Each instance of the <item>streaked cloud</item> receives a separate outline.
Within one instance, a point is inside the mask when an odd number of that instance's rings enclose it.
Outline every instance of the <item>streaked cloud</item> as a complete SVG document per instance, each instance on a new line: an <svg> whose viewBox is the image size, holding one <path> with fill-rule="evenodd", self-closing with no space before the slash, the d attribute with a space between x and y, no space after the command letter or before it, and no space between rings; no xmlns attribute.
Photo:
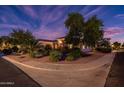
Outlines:
<svg viewBox="0 0 124 93"><path fill-rule="evenodd" d="M122 34L124 33L124 28L120 27L110 27L103 29L105 30L104 33L105 37L113 37L117 35Z"/></svg>
<svg viewBox="0 0 124 93"><path fill-rule="evenodd" d="M115 17L122 18L124 18L124 14L119 14L115 15Z"/></svg>
<svg viewBox="0 0 124 93"><path fill-rule="evenodd" d="M124 14L123 12L124 6L117 7L115 6L96 6L98 5L93 6L89 5L83 6L61 6L57 5L39 6L31 6L25 5L27 6L0 6L0 35L3 35L9 33L9 31L13 28L22 28L31 30L33 33L37 38L54 39L58 37L64 36L66 33L66 29L64 25L64 22L67 17L69 13L74 12L78 12L84 15L85 19L87 19L93 15L97 15L100 19L104 21L105 29L105 36L107 37L111 37L113 41L116 37L120 38L120 34L122 39L123 36L121 35L124 35L123 20L118 19L120 18L124 18ZM116 17L118 18L115 18Z"/></svg>
<svg viewBox="0 0 124 93"><path fill-rule="evenodd" d="M101 8L102 10L104 6L98 6L98 7L92 10L85 15L83 16L87 17L89 16L96 15L100 10L101 12Z"/></svg>

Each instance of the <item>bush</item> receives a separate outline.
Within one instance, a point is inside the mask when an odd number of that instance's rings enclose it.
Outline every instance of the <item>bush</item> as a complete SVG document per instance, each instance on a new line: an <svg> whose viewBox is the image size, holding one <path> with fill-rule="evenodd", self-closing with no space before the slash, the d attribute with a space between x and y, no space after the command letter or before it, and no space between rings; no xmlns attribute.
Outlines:
<svg viewBox="0 0 124 93"><path fill-rule="evenodd" d="M101 47L103 48L100 47L98 48L96 48L96 50L104 53L109 53L113 50L112 49L111 47L105 48Z"/></svg>
<svg viewBox="0 0 124 93"><path fill-rule="evenodd" d="M14 52L18 52L19 48L18 50L17 46L13 46L15 47L12 47L12 51Z"/></svg>
<svg viewBox="0 0 124 93"><path fill-rule="evenodd" d="M49 57L51 61L56 62L60 60L62 55L63 54L59 51L55 50L50 52L50 56Z"/></svg>
<svg viewBox="0 0 124 93"><path fill-rule="evenodd" d="M12 53L12 49L10 48L8 49L3 49L3 51L2 52L6 55L10 55Z"/></svg>
<svg viewBox="0 0 124 93"><path fill-rule="evenodd" d="M45 55L37 51L31 51L30 50L29 55L34 58L38 58L43 56Z"/></svg>
<svg viewBox="0 0 124 93"><path fill-rule="evenodd" d="M66 57L65 61L66 60L69 61L73 61L74 60L74 56L70 54Z"/></svg>
<svg viewBox="0 0 124 93"><path fill-rule="evenodd" d="M38 52L43 55L46 56L50 55L49 54L49 51L44 49L39 49Z"/></svg>
<svg viewBox="0 0 124 93"><path fill-rule="evenodd" d="M80 57L81 57L81 50L78 48L74 48L74 50L73 48L71 52L67 54L66 60L69 61L75 60L76 59Z"/></svg>
<svg viewBox="0 0 124 93"><path fill-rule="evenodd" d="M81 57L81 50L79 48L75 48L71 50L73 51L71 52L70 52L74 57L75 59Z"/></svg>

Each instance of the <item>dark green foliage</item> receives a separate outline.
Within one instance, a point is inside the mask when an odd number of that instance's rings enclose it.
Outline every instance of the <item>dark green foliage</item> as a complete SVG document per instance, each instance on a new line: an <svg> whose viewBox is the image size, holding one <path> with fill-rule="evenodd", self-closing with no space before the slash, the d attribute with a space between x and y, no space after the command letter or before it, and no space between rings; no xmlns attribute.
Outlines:
<svg viewBox="0 0 124 93"><path fill-rule="evenodd" d="M103 38L103 33L102 28L103 24L102 21L97 18L97 16L93 16L89 19L88 20L85 24L84 37L83 42L84 40L84 44L86 44L86 45L91 47L95 47L96 43L101 39Z"/></svg>
<svg viewBox="0 0 124 93"><path fill-rule="evenodd" d="M67 54L66 60L71 61L81 57L81 52L79 48L75 48L73 49L72 49L70 53Z"/></svg>
<svg viewBox="0 0 124 93"><path fill-rule="evenodd" d="M10 55L12 53L12 49L10 48L6 49L2 49L4 50L2 52L6 55Z"/></svg>
<svg viewBox="0 0 124 93"><path fill-rule="evenodd" d="M32 34L32 33L27 30L19 29L13 29L13 31L14 32L10 33L10 36L13 40L13 44L18 45L26 45L28 41L34 39L33 35Z"/></svg>
<svg viewBox="0 0 124 93"><path fill-rule="evenodd" d="M41 52L37 51L30 51L30 54L29 52L30 57L37 58L43 57L45 55Z"/></svg>
<svg viewBox="0 0 124 93"><path fill-rule="evenodd" d="M62 53L60 51L54 50L52 52L51 50L49 57L51 61L56 62L60 60L62 55Z"/></svg>
<svg viewBox="0 0 124 93"><path fill-rule="evenodd" d="M84 31L83 30L84 19L81 14L77 13L70 13L68 16L68 17L65 22L65 25L69 31L66 37L65 38L65 42L68 44L72 44L74 46L79 44L80 43L80 39L82 34L80 34Z"/></svg>
<svg viewBox="0 0 124 93"><path fill-rule="evenodd" d="M52 49L53 48L49 45L46 45L44 49L45 49L46 55L50 55L49 54Z"/></svg>
<svg viewBox="0 0 124 93"><path fill-rule="evenodd" d="M17 46L13 46L12 49L13 52L18 52L19 48L18 50Z"/></svg>
<svg viewBox="0 0 124 93"><path fill-rule="evenodd" d="M68 56L64 59L68 61L73 61L75 59L73 55L72 54L68 54Z"/></svg>
<svg viewBox="0 0 124 93"><path fill-rule="evenodd" d="M98 47L100 48L96 48L96 50L104 53L111 53L112 52L112 48L110 47L107 48L103 47Z"/></svg>

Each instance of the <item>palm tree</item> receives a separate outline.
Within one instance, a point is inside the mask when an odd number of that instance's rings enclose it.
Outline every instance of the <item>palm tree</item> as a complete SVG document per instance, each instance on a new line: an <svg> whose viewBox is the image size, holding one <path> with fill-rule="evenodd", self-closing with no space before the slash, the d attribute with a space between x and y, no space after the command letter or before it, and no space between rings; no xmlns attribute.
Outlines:
<svg viewBox="0 0 124 93"><path fill-rule="evenodd" d="M68 44L72 44L72 48L73 47L77 45L79 45L81 36L83 34L81 34L83 31L84 19L82 15L78 13L70 13L68 16L68 17L65 22L65 27L69 30L66 37L65 38L66 43Z"/></svg>
<svg viewBox="0 0 124 93"><path fill-rule="evenodd" d="M99 40L103 38L103 31L102 30L103 22L96 17L98 16L93 16L89 19L88 20L85 24L84 37L83 42L84 42L86 46L92 47L96 47L95 46Z"/></svg>

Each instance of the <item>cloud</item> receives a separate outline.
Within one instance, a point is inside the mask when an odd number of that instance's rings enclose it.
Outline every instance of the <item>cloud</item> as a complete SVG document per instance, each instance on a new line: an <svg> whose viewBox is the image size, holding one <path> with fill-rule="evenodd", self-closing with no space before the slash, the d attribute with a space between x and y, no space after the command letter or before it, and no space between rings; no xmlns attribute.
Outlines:
<svg viewBox="0 0 124 93"><path fill-rule="evenodd" d="M93 7L88 5L86 6L81 10L80 9L80 13L86 14L86 13Z"/></svg>
<svg viewBox="0 0 124 93"><path fill-rule="evenodd" d="M113 42L117 42L115 41L122 43L124 43L124 38L121 38L117 37L119 38L114 38L110 41Z"/></svg>
<svg viewBox="0 0 124 93"><path fill-rule="evenodd" d="M124 14L119 14L115 15L115 17L122 18L124 18Z"/></svg>
<svg viewBox="0 0 124 93"><path fill-rule="evenodd" d="M104 35L106 37L112 37L116 36L120 34L124 34L124 28L120 27L110 27L103 29L105 30Z"/></svg>
<svg viewBox="0 0 124 93"><path fill-rule="evenodd" d="M4 16L1 16L0 18L4 24L5 22L6 24L7 20Z"/></svg>
<svg viewBox="0 0 124 93"><path fill-rule="evenodd" d="M90 17L88 16L94 15L100 11L102 8L103 10L103 6L99 6L96 8L84 15L86 17Z"/></svg>
<svg viewBox="0 0 124 93"><path fill-rule="evenodd" d="M16 6L17 9L22 12L34 19L38 18L38 14L36 12L33 8L33 6L29 5L25 5L23 6Z"/></svg>
<svg viewBox="0 0 124 93"><path fill-rule="evenodd" d="M46 24L51 23L63 18L64 14L64 12L65 12L67 7L65 6L56 6L54 9L50 10L47 9L47 12L46 10L42 16L41 14L41 21L42 21L44 25L48 25Z"/></svg>
<svg viewBox="0 0 124 93"><path fill-rule="evenodd" d="M34 10L33 10L32 6L25 6L23 7L25 12L25 13L33 18L39 17L38 16Z"/></svg>
<svg viewBox="0 0 124 93"><path fill-rule="evenodd" d="M12 24L0 24L0 29L6 29L4 28L9 29L7 28L11 29L18 28L29 29L25 26L19 25L14 24L16 25Z"/></svg>
<svg viewBox="0 0 124 93"><path fill-rule="evenodd" d="M42 26L42 27L38 29L34 32L33 33L37 38L41 38L46 39L53 40L59 37L64 36L65 36L64 30L66 30L62 27L59 27L49 28L45 26Z"/></svg>

